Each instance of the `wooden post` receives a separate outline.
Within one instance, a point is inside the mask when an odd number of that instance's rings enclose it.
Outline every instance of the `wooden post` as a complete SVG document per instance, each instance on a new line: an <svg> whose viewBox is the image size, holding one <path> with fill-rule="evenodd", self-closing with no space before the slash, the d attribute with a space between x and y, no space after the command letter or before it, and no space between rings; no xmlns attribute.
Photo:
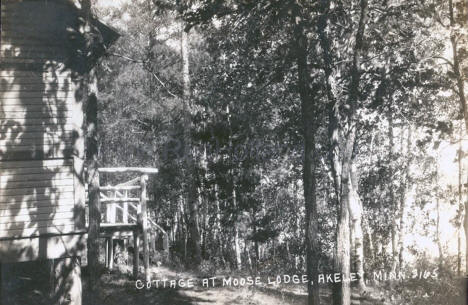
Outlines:
<svg viewBox="0 0 468 305"><path fill-rule="evenodd" d="M110 205L111 216L110 223L116 223L116 202L112 202ZM114 197L116 200L117 196L117 191L114 191Z"/></svg>
<svg viewBox="0 0 468 305"><path fill-rule="evenodd" d="M139 240L138 229L135 229L133 232L134 254L133 252L133 273L134 279L137 279L138 278L139 260Z"/></svg>
<svg viewBox="0 0 468 305"><path fill-rule="evenodd" d="M106 204L106 219L107 223L111 223L111 224L116 222L116 203L115 203L117 200L113 201L112 201ZM113 196L114 194L113 199L116 199L116 191L114 191Z"/></svg>
<svg viewBox="0 0 468 305"><path fill-rule="evenodd" d="M128 203L127 201L123 203L123 214L122 218L123 217L122 221L123 223L127 223L129 222L128 219ZM126 190L124 194L125 194L125 198L128 198L128 191Z"/></svg>
<svg viewBox="0 0 468 305"><path fill-rule="evenodd" d="M111 204L111 223L116 223L116 203L114 202L112 203Z"/></svg>
<svg viewBox="0 0 468 305"><path fill-rule="evenodd" d="M128 239L126 236L123 240L123 252L125 256L125 265L128 266L128 256L129 258L128 251Z"/></svg>
<svg viewBox="0 0 468 305"><path fill-rule="evenodd" d="M109 238L105 238L105 267L108 268L109 266Z"/></svg>
<svg viewBox="0 0 468 305"><path fill-rule="evenodd" d="M114 257L114 246L113 239L111 236L108 241L109 248L108 249L108 262L109 262L108 266L109 270L111 270L113 269Z"/></svg>
<svg viewBox="0 0 468 305"><path fill-rule="evenodd" d="M149 243L148 228L147 205L146 199L147 197L147 187L148 175L142 175L140 180L141 190L140 196L141 208L141 220L143 244L143 253L145 273L145 279L148 283L151 279L149 268Z"/></svg>

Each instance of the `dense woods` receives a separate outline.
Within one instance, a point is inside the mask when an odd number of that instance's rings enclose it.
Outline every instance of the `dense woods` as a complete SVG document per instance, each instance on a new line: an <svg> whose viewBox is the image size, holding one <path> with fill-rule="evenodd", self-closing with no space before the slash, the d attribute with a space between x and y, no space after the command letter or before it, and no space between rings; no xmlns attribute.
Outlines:
<svg viewBox="0 0 468 305"><path fill-rule="evenodd" d="M449 0L421 1L328 0L188 1L138 0L111 6L95 5L94 12L120 31L120 38L97 68L99 95L99 165L104 166L149 166L158 168L160 173L149 180L149 206L151 218L168 232L171 260L165 263L199 272L204 275L231 274L275 275L280 274L306 274L316 282L308 285L308 304L328 304L319 294L319 290L331 291L333 304L346 305L356 298L377 291L386 299L388 289L394 289L386 304L464 304L463 278L468 267L467 173L464 157L467 149L468 114L465 88L468 69L467 35L468 5L466 1ZM341 281L330 285L317 285L318 274L339 273L344 278L355 272L357 281ZM375 272L393 275L394 281L375 282ZM398 274L414 274L418 275L400 280ZM431 274L418 282L419 272Z"/></svg>

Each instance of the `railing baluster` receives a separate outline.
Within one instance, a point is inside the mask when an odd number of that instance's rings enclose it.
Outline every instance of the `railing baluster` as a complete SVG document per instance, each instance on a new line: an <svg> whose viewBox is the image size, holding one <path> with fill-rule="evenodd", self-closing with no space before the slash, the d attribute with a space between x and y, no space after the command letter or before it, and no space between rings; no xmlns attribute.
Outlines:
<svg viewBox="0 0 468 305"><path fill-rule="evenodd" d="M111 204L106 204L106 222L108 223L112 223L111 220L112 217L111 212ZM106 200L107 199L108 201L110 196L107 196L107 194L102 193L103 197L107 198L105 199L102 199L101 202L105 202Z"/></svg>
<svg viewBox="0 0 468 305"><path fill-rule="evenodd" d="M122 218L123 223L129 223L128 214L128 203L126 200L123 204L123 220ZM125 190L125 198L128 198L128 190Z"/></svg>
<svg viewBox="0 0 468 305"><path fill-rule="evenodd" d="M146 199L147 197L147 185L148 175L142 175L140 180L141 188L141 194L140 192L141 197L140 201L141 209L141 220L143 244L143 252L144 262L145 274L145 278L147 282L151 281L151 278L149 270L149 248L148 231L147 233L148 228L147 205Z"/></svg>

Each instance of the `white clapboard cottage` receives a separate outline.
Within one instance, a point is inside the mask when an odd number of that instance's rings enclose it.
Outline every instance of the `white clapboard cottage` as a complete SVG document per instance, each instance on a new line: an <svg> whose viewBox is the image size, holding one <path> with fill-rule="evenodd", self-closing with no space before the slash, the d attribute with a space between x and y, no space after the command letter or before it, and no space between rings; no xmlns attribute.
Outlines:
<svg viewBox="0 0 468 305"><path fill-rule="evenodd" d="M56 288L68 290L60 297L68 298L71 304L81 304L81 284L73 279L79 276L79 259L86 249L85 203L84 170L83 101L79 82L92 65L90 58L96 59L118 36L116 32L97 20L93 19L90 33L100 40L100 46L94 50L88 50L82 33L85 21L78 4L71 0L1 0L0 85L0 261L2 268L1 304L8 304L6 293L15 283L8 277L18 271L15 263L54 259L54 268L61 268L66 265L75 266L66 277L61 288L59 283L54 284Z"/></svg>

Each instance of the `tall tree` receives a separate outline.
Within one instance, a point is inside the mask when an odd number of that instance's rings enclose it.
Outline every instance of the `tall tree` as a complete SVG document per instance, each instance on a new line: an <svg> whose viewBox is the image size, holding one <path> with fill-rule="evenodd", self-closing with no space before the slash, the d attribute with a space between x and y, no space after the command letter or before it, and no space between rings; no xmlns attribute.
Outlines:
<svg viewBox="0 0 468 305"><path fill-rule="evenodd" d="M186 169L186 188L187 202L189 210L189 221L188 219L189 232L190 252L195 266L198 266L201 262L201 250L199 226L199 214L197 184L198 178L196 175L196 171L194 155L194 149L192 143L192 135L193 125L192 121L191 90L190 72L189 45L189 34L182 22L181 37L182 73L183 75L183 99L184 121L185 128L184 131L184 137Z"/></svg>
<svg viewBox="0 0 468 305"><path fill-rule="evenodd" d="M318 224L316 191L316 151L315 136L317 127L316 96L320 87L312 81L311 70L308 59L311 51L306 34L310 30L309 26L310 22L310 5L305 1L260 1L256 3L241 1L232 1L222 4L218 2L206 1L201 1L202 5L195 11L187 12L187 18L191 23L196 24L209 22L214 17L223 17L228 16L238 21L251 20L256 22L251 24L253 33L271 33L270 27L286 22L292 30L285 45L288 49L285 53L294 54L294 60L297 67L297 90L301 103L302 132L304 144L303 175L306 216L305 240L307 261L307 273L311 281L308 286L309 296L308 304L320 304L318 286L315 282L318 277L318 261L321 253L318 241ZM266 50L268 46L262 46L263 41L255 40L251 42L253 47ZM282 67L276 67L278 72L272 74L282 75ZM273 78L264 86L267 86L278 79ZM261 44L255 46L257 42Z"/></svg>
<svg viewBox="0 0 468 305"><path fill-rule="evenodd" d="M468 24L468 14L466 1L456 0L449 0L447 4L445 1L438 2L439 6L435 6L434 10L441 8L442 13L447 10L448 24L445 24L447 21L443 20L437 12L434 12L436 19L440 25L448 33L450 41L451 59L444 59L449 64L455 85L453 90L458 99L460 110L460 118L463 118L465 125L465 133L468 133L468 104L465 87L466 83L466 69L468 56L466 44L468 40L468 36L466 32ZM466 251L465 260L468 267L468 214L465 212L468 211L468 200L464 206L465 211L464 220Z"/></svg>
<svg viewBox="0 0 468 305"><path fill-rule="evenodd" d="M329 126L330 158L335 190L335 196L339 211L337 232L336 251L334 262L335 271L345 275L350 274L350 202L352 192L350 180L357 129L356 112L358 108L361 80L361 57L364 50L364 33L368 17L368 0L359 0L359 11L358 22L354 37L354 45L351 57L352 62L349 73L349 92L346 102L342 104L339 100L342 97L336 96L333 81L334 68L332 47L337 36L332 36L330 28L331 1L323 0L320 3L320 15L318 25L318 30L324 65L329 114ZM335 305L349 305L351 301L350 281L342 281L335 284L333 299ZM340 71L339 74L346 74L346 71ZM346 110L341 111L342 107Z"/></svg>
<svg viewBox="0 0 468 305"><path fill-rule="evenodd" d="M95 71L93 68L83 79L81 83L83 94L85 112L86 162L87 170L86 183L88 184L89 212L89 224L87 244L88 251L87 256L89 275L90 299L91 304L97 304L97 293L99 289L99 239L101 214L99 188L98 156L99 152L98 145L99 141L98 136L98 114L97 91L97 81ZM92 35L92 5L91 0L82 0L81 3L85 21L83 32L86 44L86 49L84 54L88 54L89 50L93 49L96 42ZM89 63L86 61L84 66L87 67Z"/></svg>
<svg viewBox="0 0 468 305"><path fill-rule="evenodd" d="M318 223L316 189L316 175L317 151L315 141L316 132L317 128L316 123L317 109L315 97L319 87L316 85L311 88L312 83L311 78L311 71L308 64L308 47L307 38L304 31L305 17L299 6L294 6L293 22L294 28L294 44L296 51L296 60L298 72L298 86L301 103L302 123L304 143L303 177L304 193L306 212L305 219L306 223L305 232L305 237L307 264L307 275L309 276L308 289L308 305L315 305L320 304L318 284L314 282L318 279L318 262L320 251L318 240Z"/></svg>

